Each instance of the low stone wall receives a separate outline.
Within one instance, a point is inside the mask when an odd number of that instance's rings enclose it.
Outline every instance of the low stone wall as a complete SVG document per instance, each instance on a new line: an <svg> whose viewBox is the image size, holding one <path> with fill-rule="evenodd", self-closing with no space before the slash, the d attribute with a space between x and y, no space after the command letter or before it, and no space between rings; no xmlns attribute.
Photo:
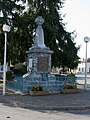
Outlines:
<svg viewBox="0 0 90 120"><path fill-rule="evenodd" d="M71 77L63 76L64 77L60 76L50 76L48 77L49 78L45 77L42 79L38 77L32 79L28 77L22 78L24 77L19 77L15 78L14 82L8 83L7 86L12 89L22 92L22 94L25 94L30 93L30 92L32 88L32 86L34 86L38 84L41 84L42 85L44 90L47 91L51 92L49 93L55 92L53 93L57 92L61 92L59 91L63 88L64 84L69 83L74 84L75 82L76 77L75 79L75 77Z"/></svg>

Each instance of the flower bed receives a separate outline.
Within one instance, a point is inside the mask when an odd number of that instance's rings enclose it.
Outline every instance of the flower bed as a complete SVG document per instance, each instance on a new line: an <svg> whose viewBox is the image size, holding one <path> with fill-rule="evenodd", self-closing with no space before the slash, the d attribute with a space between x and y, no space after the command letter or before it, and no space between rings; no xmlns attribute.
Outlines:
<svg viewBox="0 0 90 120"><path fill-rule="evenodd" d="M32 91L43 91L43 87L42 84L38 84L34 86L32 86Z"/></svg>
<svg viewBox="0 0 90 120"><path fill-rule="evenodd" d="M32 86L32 90L30 91L30 95L36 96L41 95L48 95L50 93L48 91L44 91L43 88L44 87L40 84L35 85L37 86Z"/></svg>
<svg viewBox="0 0 90 120"><path fill-rule="evenodd" d="M66 94L71 94L77 93L81 92L77 89L77 85L75 84L76 85L67 84L63 86L65 87L62 89L61 88L61 93Z"/></svg>
<svg viewBox="0 0 90 120"><path fill-rule="evenodd" d="M63 94L71 94L77 93L81 92L77 89L62 89L61 92Z"/></svg>
<svg viewBox="0 0 90 120"><path fill-rule="evenodd" d="M34 96L38 96L47 95L50 93L47 91L30 91L30 95Z"/></svg>

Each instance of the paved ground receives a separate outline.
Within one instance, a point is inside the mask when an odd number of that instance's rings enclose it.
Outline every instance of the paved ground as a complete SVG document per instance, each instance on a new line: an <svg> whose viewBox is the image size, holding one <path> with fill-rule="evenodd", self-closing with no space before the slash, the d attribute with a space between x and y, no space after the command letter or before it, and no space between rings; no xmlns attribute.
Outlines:
<svg viewBox="0 0 90 120"><path fill-rule="evenodd" d="M0 103L0 120L90 120L90 110L86 110L80 111L82 110L74 111L76 110L72 111L67 111L51 110L39 110L35 109L35 110L30 109L26 109L17 107L12 107L5 105L4 105Z"/></svg>
<svg viewBox="0 0 90 120"><path fill-rule="evenodd" d="M27 95L25 96L19 95L9 91L10 90L6 90L6 94L4 97L2 94L2 89L0 89L0 103L3 103L5 105L12 106L16 106L24 108L33 109L37 109L52 110L83 110L90 109L90 90L89 90L86 92L82 90L81 91L80 93L74 94L55 94L43 96L33 96Z"/></svg>
<svg viewBox="0 0 90 120"><path fill-rule="evenodd" d="M82 90L82 86L80 89L80 93L74 94L55 94L43 96L32 96L28 95L24 96L17 94L7 89L6 90L6 94L4 97L2 94L2 89L0 86L0 120L8 120L6 119L13 120L67 120L65 119L70 120L90 120L90 90L86 91Z"/></svg>

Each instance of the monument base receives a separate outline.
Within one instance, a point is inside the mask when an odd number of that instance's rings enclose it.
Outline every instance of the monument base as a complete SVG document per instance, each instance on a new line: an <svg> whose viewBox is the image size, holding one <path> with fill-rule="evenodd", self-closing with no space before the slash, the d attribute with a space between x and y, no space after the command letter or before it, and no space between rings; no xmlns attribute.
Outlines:
<svg viewBox="0 0 90 120"><path fill-rule="evenodd" d="M51 55L53 52L50 48L45 45L44 40L44 32L42 26L42 25L44 21L45 20L41 17L43 16L38 16L35 20L37 27L35 33L35 35L33 39L34 44L33 45L28 51L26 51L28 59L27 57L27 69L28 73L23 77L24 87L23 85L24 92L29 92L29 94L32 88L32 86L36 86L37 84L41 84L43 86L43 90L51 92L54 92L60 90L60 88L56 80L56 77L54 75L50 74L49 75L51 68Z"/></svg>
<svg viewBox="0 0 90 120"><path fill-rule="evenodd" d="M43 73L41 74L35 73L33 74L28 74L26 77L24 74L23 80L24 84L23 89L24 94L30 93L31 90L32 92L32 88L33 86L42 85L43 86L43 90L46 91L51 92L49 93L54 93L59 92L61 88L60 84L58 84L58 83L55 76L51 74Z"/></svg>

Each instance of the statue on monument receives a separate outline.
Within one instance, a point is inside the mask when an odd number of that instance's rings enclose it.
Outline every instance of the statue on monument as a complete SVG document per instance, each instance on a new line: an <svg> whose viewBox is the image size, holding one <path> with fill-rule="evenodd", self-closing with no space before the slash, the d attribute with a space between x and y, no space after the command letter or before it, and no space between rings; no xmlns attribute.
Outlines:
<svg viewBox="0 0 90 120"><path fill-rule="evenodd" d="M44 24L44 18L43 20L42 16L40 16L35 19L36 25L38 25L36 29L34 40L34 47L46 48L44 47L46 47L44 43L44 32L42 26L43 22Z"/></svg>

